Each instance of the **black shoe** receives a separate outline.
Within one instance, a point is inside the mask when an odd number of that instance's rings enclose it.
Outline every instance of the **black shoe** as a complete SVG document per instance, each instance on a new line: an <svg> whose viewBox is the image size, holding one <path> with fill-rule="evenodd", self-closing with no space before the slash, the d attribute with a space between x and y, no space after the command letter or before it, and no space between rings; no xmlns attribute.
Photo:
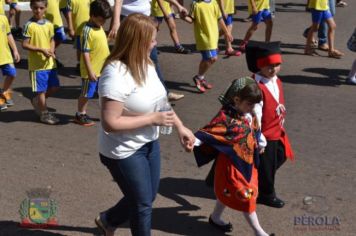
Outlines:
<svg viewBox="0 0 356 236"><path fill-rule="evenodd" d="M273 233L271 234L269 235L271 236L275 236L275 234Z"/></svg>
<svg viewBox="0 0 356 236"><path fill-rule="evenodd" d="M265 197L258 197L257 199L257 203L260 204L261 204L276 208L281 208L285 205L284 201L276 197L271 198Z"/></svg>
<svg viewBox="0 0 356 236"><path fill-rule="evenodd" d="M216 223L212 220L211 215L209 218L209 224L221 231L226 232L232 232L233 228L232 224L229 221L229 223L224 225L220 225Z"/></svg>

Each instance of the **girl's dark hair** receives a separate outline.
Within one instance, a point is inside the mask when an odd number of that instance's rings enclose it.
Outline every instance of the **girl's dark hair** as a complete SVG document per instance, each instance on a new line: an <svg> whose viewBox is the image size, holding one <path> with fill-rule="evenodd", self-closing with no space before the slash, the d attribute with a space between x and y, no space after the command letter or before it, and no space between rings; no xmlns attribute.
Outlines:
<svg viewBox="0 0 356 236"><path fill-rule="evenodd" d="M47 6L48 5L48 1L46 0L31 0L30 2L30 6L31 6L36 2L42 2Z"/></svg>
<svg viewBox="0 0 356 236"><path fill-rule="evenodd" d="M257 83L250 83L240 90L238 92L236 95L238 97L243 101L244 100L246 100L252 103L259 103L262 99L262 93Z"/></svg>
<svg viewBox="0 0 356 236"><path fill-rule="evenodd" d="M111 7L107 0L94 0L90 5L90 16L99 17L103 17L101 18L107 19L112 17L112 12Z"/></svg>

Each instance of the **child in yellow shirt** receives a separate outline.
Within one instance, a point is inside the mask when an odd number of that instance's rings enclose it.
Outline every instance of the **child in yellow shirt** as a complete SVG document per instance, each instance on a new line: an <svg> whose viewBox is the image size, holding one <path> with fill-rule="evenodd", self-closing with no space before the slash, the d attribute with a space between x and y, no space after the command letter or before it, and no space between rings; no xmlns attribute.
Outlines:
<svg viewBox="0 0 356 236"><path fill-rule="evenodd" d="M199 65L198 74L192 78L198 91L204 93L206 89L210 89L213 87L205 78L205 74L218 59L218 48L219 26L223 31L228 41L232 42L233 38L230 33L229 33L223 20L219 6L216 0L200 0L196 1L193 1L189 16L186 16L184 19L188 22L194 24L194 31L196 43L196 47L201 53L202 59Z"/></svg>
<svg viewBox="0 0 356 236"><path fill-rule="evenodd" d="M80 71L82 79L82 90L79 98L78 99L78 110L75 116L75 123L85 126L92 126L95 124L86 113L89 99L93 98L97 90L98 82L104 62L109 54L110 54L106 34L102 27L107 19L111 18L112 14L111 8L109 4L106 0L95 0L90 5L90 17L89 21L85 23L80 38L81 52L80 67Z"/></svg>
<svg viewBox="0 0 356 236"><path fill-rule="evenodd" d="M10 88L12 83L16 76L16 69L13 62L20 62L20 56L17 49L13 36L12 36L8 20L5 15L0 15L0 68L5 79L4 79L2 91L0 91L0 111L6 110L8 106L13 106L14 104L11 94ZM13 54L12 58L11 49Z"/></svg>
<svg viewBox="0 0 356 236"><path fill-rule="evenodd" d="M41 123L53 125L58 123L59 119L54 114L49 112L47 108L47 98L59 89L59 82L57 74L54 50L55 50L54 33L54 27L52 23L45 19L45 13L47 9L47 0L30 0L30 6L34 15L25 25L23 34L24 38L22 45L24 49L29 50L28 62L31 82L32 86L32 91L34 95L31 102L37 115L39 115Z"/></svg>

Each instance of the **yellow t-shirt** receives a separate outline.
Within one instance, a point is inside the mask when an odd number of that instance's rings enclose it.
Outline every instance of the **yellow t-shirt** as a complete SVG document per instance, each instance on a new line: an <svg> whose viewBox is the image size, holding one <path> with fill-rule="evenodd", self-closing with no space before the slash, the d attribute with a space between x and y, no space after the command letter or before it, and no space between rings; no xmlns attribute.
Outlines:
<svg viewBox="0 0 356 236"><path fill-rule="evenodd" d="M18 3L18 0L12 0L10 4L9 2L9 5L13 3Z"/></svg>
<svg viewBox="0 0 356 236"><path fill-rule="evenodd" d="M86 22L89 20L90 16L90 4L93 0L68 0L67 3L68 10L72 12L73 23L75 32L75 35L80 36L83 28Z"/></svg>
<svg viewBox="0 0 356 236"><path fill-rule="evenodd" d="M252 8L251 1L254 1L257 9L257 11L261 11L266 9L270 9L269 0L248 0L248 10L249 14L252 14Z"/></svg>
<svg viewBox="0 0 356 236"><path fill-rule="evenodd" d="M7 17L4 15L0 15L0 60L0 65L12 64L13 63L13 59L12 56L8 42L8 35L12 33L11 32Z"/></svg>
<svg viewBox="0 0 356 236"><path fill-rule="evenodd" d="M66 8L67 6L67 0L59 0L59 8L62 9Z"/></svg>
<svg viewBox="0 0 356 236"><path fill-rule="evenodd" d="M235 7L234 0L223 0L224 6L224 10L225 14L234 14L235 12Z"/></svg>
<svg viewBox="0 0 356 236"><path fill-rule="evenodd" d="M81 49L82 53L89 52L91 66L93 71L98 78L101 74L101 71L104 63L107 57L110 53L107 38L105 32L102 27L94 27L91 23L87 22L83 28L83 31L80 38L81 40ZM80 72L82 78L88 78L88 73L84 62L83 53L80 60Z"/></svg>
<svg viewBox="0 0 356 236"><path fill-rule="evenodd" d="M160 8L157 0L152 0L151 5L151 16L158 17L162 17L164 16L162 11L161 8ZM163 3L163 7L169 16L172 12L169 2L168 2L164 0L161 2Z"/></svg>
<svg viewBox="0 0 356 236"><path fill-rule="evenodd" d="M194 30L197 50L203 51L206 50L213 50L218 48L218 38L219 36L218 21L222 16L218 4L215 0L208 1L193 1L192 6L190 11L190 15L194 20Z"/></svg>
<svg viewBox="0 0 356 236"><path fill-rule="evenodd" d="M308 6L309 8L314 9L320 11L325 11L329 9L328 0L310 0Z"/></svg>
<svg viewBox="0 0 356 236"><path fill-rule="evenodd" d="M54 36L54 28L53 24L49 21L45 19L36 22L36 21L32 19L27 22L24 28L24 32L23 34L25 38L29 38L29 43L34 46L45 49L51 49L51 42ZM52 56L48 58L42 53L33 51L29 51L28 61L29 69L30 71L43 70L47 70L52 69L56 67L55 61Z"/></svg>
<svg viewBox="0 0 356 236"><path fill-rule="evenodd" d="M59 7L59 0L48 0L48 2L46 14L46 19L47 19L53 23L55 29L63 26L62 18L61 17Z"/></svg>
<svg viewBox="0 0 356 236"><path fill-rule="evenodd" d="M4 6L5 4L5 0L0 0L0 14L3 15L5 14Z"/></svg>

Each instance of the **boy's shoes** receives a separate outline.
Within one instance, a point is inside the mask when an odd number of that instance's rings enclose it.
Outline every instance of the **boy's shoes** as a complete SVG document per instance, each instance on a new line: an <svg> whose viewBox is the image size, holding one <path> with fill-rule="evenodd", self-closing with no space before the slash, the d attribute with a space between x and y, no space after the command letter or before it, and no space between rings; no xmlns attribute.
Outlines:
<svg viewBox="0 0 356 236"><path fill-rule="evenodd" d="M199 77L194 75L193 80L198 91L203 93L207 90L205 89L211 89L213 86L210 84L204 79L199 79Z"/></svg>
<svg viewBox="0 0 356 236"><path fill-rule="evenodd" d="M4 98L0 97L0 111L6 110L7 108L6 100Z"/></svg>
<svg viewBox="0 0 356 236"><path fill-rule="evenodd" d="M341 52L335 49L336 50L334 50L330 52L329 52L328 56L331 58L341 59L340 58L345 54Z"/></svg>
<svg viewBox="0 0 356 236"><path fill-rule="evenodd" d="M347 5L347 3L343 1L340 1L336 3L336 7L346 7Z"/></svg>
<svg viewBox="0 0 356 236"><path fill-rule="evenodd" d="M169 92L168 95L168 100L171 101L176 101L181 99L184 98L184 94L175 93L171 92Z"/></svg>
<svg viewBox="0 0 356 236"><path fill-rule="evenodd" d="M187 49L182 46L178 46L180 47L176 47L176 52L182 54L190 54L191 52L191 50Z"/></svg>
<svg viewBox="0 0 356 236"><path fill-rule="evenodd" d="M74 121L76 123L83 126L88 127L95 125L95 122L92 120L90 118L87 114L80 114L76 113Z"/></svg>
<svg viewBox="0 0 356 236"><path fill-rule="evenodd" d="M231 223L230 222L226 224L222 225L218 224L213 221L211 216L209 216L209 224L216 228L217 229L223 232L231 232L233 231L233 227Z"/></svg>
<svg viewBox="0 0 356 236"><path fill-rule="evenodd" d="M356 85L356 77L355 76L351 78L348 78L346 81L346 83L352 85Z"/></svg>
<svg viewBox="0 0 356 236"><path fill-rule="evenodd" d="M36 96L31 99L31 103L34 109L36 114L39 116L41 115L41 112L38 105L38 97Z"/></svg>
<svg viewBox="0 0 356 236"><path fill-rule="evenodd" d="M59 119L57 117L56 118L54 114L47 111L43 111L40 116L40 121L43 123L51 125L55 125L55 124L59 123Z"/></svg>
<svg viewBox="0 0 356 236"><path fill-rule="evenodd" d="M14 105L14 102L12 98L12 93L9 91L5 92L4 91L1 95L2 98L5 99L5 102L8 107L9 105L9 107Z"/></svg>
<svg viewBox="0 0 356 236"><path fill-rule="evenodd" d="M101 219L100 215L95 218L95 224L96 224L98 228L104 236L114 236L114 233L115 231L106 227Z"/></svg>
<svg viewBox="0 0 356 236"><path fill-rule="evenodd" d="M281 208L285 205L284 201L276 197L271 197L273 198L260 196L257 199L257 203L276 208Z"/></svg>

